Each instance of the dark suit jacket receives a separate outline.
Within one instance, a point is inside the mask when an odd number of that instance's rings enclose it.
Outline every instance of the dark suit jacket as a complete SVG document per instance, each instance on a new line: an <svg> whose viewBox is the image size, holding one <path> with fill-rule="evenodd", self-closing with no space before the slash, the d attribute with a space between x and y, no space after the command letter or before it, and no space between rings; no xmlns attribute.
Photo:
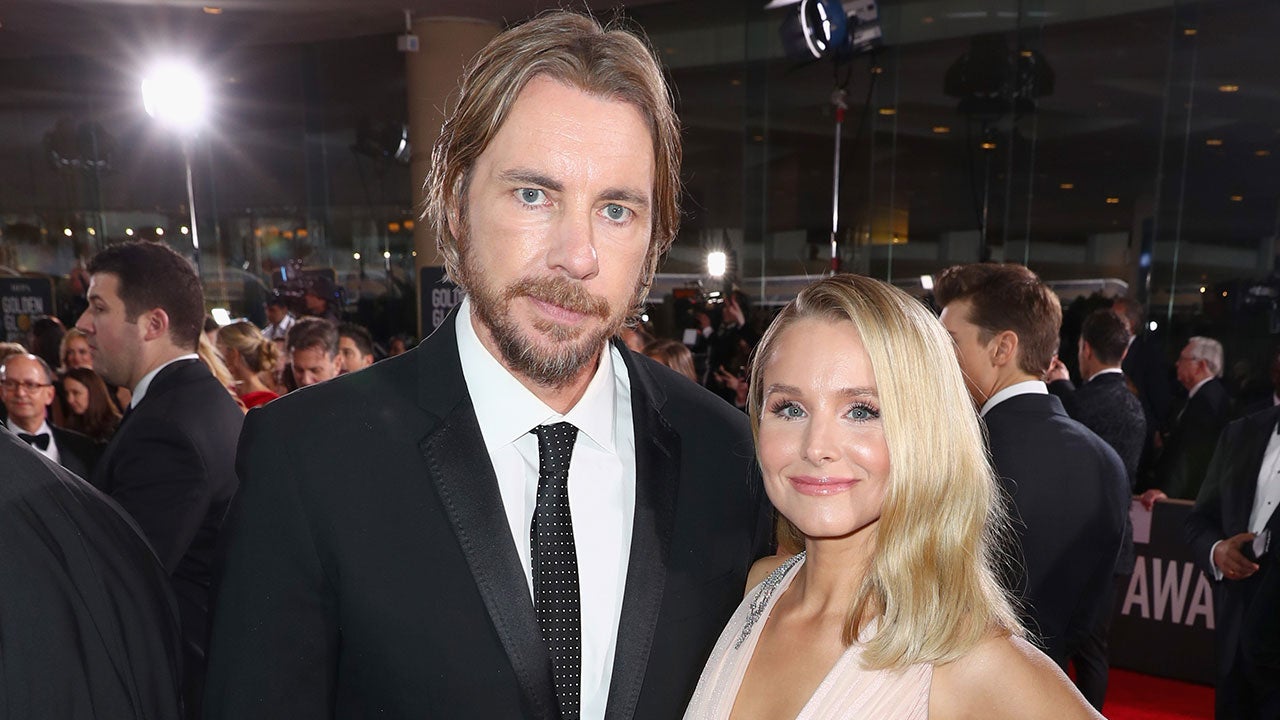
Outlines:
<svg viewBox="0 0 1280 720"><path fill-rule="evenodd" d="M141 527L170 576L182 622L189 690L197 693L208 633L209 590L217 536L237 485L234 466L237 439L245 417L228 392L198 359L169 364L155 376L142 401L125 416L94 471L92 483L126 509Z"/></svg>
<svg viewBox="0 0 1280 720"><path fill-rule="evenodd" d="M1230 401L1228 391L1220 379L1214 378L1206 383L1189 399L1165 441L1164 448L1156 469L1157 486L1171 498L1194 500L1202 484L1220 434L1229 417Z"/></svg>
<svg viewBox="0 0 1280 720"><path fill-rule="evenodd" d="M1123 463L1112 448L1081 424L1067 416L1060 401L1052 395L1026 394L1015 396L996 405L985 416L993 463L1012 505L1013 525L1025 571L1009 580L1016 595L1026 602L1025 614L1047 654L1061 665L1086 637L1115 571L1131 495Z"/></svg>
<svg viewBox="0 0 1280 720"><path fill-rule="evenodd" d="M1069 381L1057 381L1049 385L1050 392L1059 397L1069 415L1095 433L1117 452L1125 467L1129 482L1128 489L1131 496L1136 489L1137 472L1146 436L1146 418L1140 401L1129 389L1122 373L1106 373L1096 376L1078 389ZM1129 516L1126 512L1121 549L1116 568L1116 575L1131 575L1136 560Z"/></svg>
<svg viewBox="0 0 1280 720"><path fill-rule="evenodd" d="M172 720L181 717L180 637L176 611L164 571L133 522L120 508L80 479L48 460L6 430L0 428L0 618L0 718L77 720L126 719Z"/></svg>
<svg viewBox="0 0 1280 720"><path fill-rule="evenodd" d="M409 352L274 401L250 412L240 447L241 491L229 522L225 565L214 621L205 715L212 719L298 718L559 718L551 665L459 361L452 315L433 335ZM675 373L623 348L632 389L637 481L633 536L607 711L610 718L679 719L723 625L742 598L747 570L765 551L771 528L744 414Z"/></svg>
<svg viewBox="0 0 1280 720"><path fill-rule="evenodd" d="M50 425L54 441L58 447L60 464L65 468L83 479L91 478L95 466L103 451L103 446L87 436L77 432Z"/></svg>
<svg viewBox="0 0 1280 720"><path fill-rule="evenodd" d="M1210 558L1212 546L1219 541L1247 531L1265 451L1280 418L1280 406L1231 422L1224 430L1210 464L1204 485L1193 510L1186 520L1185 531L1196 561L1212 580L1215 574ZM1262 670L1273 679L1280 676L1280 569L1275 558L1280 549L1280 512L1273 512L1268 525L1273 538L1270 550L1259 562L1260 570L1245 580L1215 581L1215 637L1219 650L1218 675L1223 676L1234 671L1238 648L1255 671Z"/></svg>

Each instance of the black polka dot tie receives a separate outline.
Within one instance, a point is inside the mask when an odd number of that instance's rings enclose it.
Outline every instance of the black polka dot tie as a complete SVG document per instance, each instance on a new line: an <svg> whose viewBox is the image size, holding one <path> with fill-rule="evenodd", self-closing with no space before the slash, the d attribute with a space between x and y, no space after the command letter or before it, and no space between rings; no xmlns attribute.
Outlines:
<svg viewBox="0 0 1280 720"><path fill-rule="evenodd" d="M564 720L578 720L580 716L580 686L581 636L578 572L568 491L568 472L578 429L570 423L539 426L533 432L538 436L540 475L537 496L537 504L531 529L532 567L535 606L540 631L549 648L554 669L556 690Z"/></svg>

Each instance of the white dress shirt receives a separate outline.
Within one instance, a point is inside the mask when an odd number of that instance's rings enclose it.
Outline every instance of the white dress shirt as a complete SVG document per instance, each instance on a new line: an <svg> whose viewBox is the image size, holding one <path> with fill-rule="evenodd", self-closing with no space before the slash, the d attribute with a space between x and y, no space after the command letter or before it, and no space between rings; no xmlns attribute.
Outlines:
<svg viewBox="0 0 1280 720"><path fill-rule="evenodd" d="M136 408L145 396L150 385L158 373L166 367L177 362L188 360L198 360L199 356L195 353L190 353L173 359L155 368L146 374L132 391L132 396L130 404L130 408Z"/></svg>
<svg viewBox="0 0 1280 720"><path fill-rule="evenodd" d="M32 448L36 450L53 462L60 465L60 453L57 446L56 440L47 421L42 421L41 425L35 433L28 433L35 436L46 434L49 436L49 442L47 447L43 449L33 445ZM7 420L6 427L15 434L29 434L24 430L16 426L12 422Z"/></svg>
<svg viewBox="0 0 1280 720"><path fill-rule="evenodd" d="M994 407L1007 399L1024 394L1049 394L1046 384L1039 380L1031 380L1013 384L999 391L990 397L981 408L980 416L984 417Z"/></svg>
<svg viewBox="0 0 1280 720"><path fill-rule="evenodd" d="M1118 367L1107 367L1109 368L1104 368L1091 375L1085 382L1086 384L1096 378L1105 374L1119 374L1123 375L1123 370Z"/></svg>
<svg viewBox="0 0 1280 720"><path fill-rule="evenodd" d="M285 340L289 329L296 323L296 319L290 314L286 313L279 324L269 324L263 329L262 333L265 338L269 340Z"/></svg>
<svg viewBox="0 0 1280 720"><path fill-rule="evenodd" d="M1280 434L1273 431L1268 442L1258 476L1254 500L1247 528L1248 532L1259 534L1265 529L1280 499ZM1226 539L1216 542L1211 548L1209 562L1217 579L1222 580L1222 572L1213 561L1214 549Z"/></svg>
<svg viewBox="0 0 1280 720"><path fill-rule="evenodd" d="M457 344L464 377L497 479L507 519L532 598L531 542L530 532L536 504L539 475L538 441L532 430L539 425L568 421L579 429L571 460L568 489L579 575L582 641L581 668L581 717L585 720L601 720L605 713L627 574L635 504L635 445L629 377L618 351L609 344L581 400L564 415L557 413L524 387L481 343L473 327L469 299L463 299L456 321Z"/></svg>

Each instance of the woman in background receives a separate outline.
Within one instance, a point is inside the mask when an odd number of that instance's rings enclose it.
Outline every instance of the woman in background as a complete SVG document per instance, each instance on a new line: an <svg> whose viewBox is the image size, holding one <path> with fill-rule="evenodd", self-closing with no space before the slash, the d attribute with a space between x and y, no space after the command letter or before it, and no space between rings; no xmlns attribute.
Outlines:
<svg viewBox="0 0 1280 720"><path fill-rule="evenodd" d="M61 366L64 371L75 368L93 368L93 361L88 340L84 332L74 327L67 331L62 339L60 349Z"/></svg>
<svg viewBox="0 0 1280 720"><path fill-rule="evenodd" d="M691 352L684 344L678 341L669 339L652 340L642 348L643 354L656 361L687 377L694 382L698 382Z"/></svg>
<svg viewBox="0 0 1280 720"><path fill-rule="evenodd" d="M265 378L271 378L279 361L279 352L274 342L266 339L255 325L245 320L219 328L217 335L217 344L234 379L239 398L247 408L258 407L280 396L268 386Z"/></svg>
<svg viewBox="0 0 1280 720"><path fill-rule="evenodd" d="M81 433L100 443L106 443L114 433L122 417L111 398L106 384L96 372L86 367L70 367L61 377L60 383L65 406L63 415L65 428Z"/></svg>
<svg viewBox="0 0 1280 720"><path fill-rule="evenodd" d="M907 720L965 718L1099 718L1054 662L1029 643L996 573L998 539L1006 526L997 486L949 337L928 308L899 290L869 278L845 275L825 279L806 288L774 321L758 347L751 372L748 406L766 491L779 514L780 546L804 548L798 555L759 560L749 583L759 580L728 623L704 671L685 718Z"/></svg>

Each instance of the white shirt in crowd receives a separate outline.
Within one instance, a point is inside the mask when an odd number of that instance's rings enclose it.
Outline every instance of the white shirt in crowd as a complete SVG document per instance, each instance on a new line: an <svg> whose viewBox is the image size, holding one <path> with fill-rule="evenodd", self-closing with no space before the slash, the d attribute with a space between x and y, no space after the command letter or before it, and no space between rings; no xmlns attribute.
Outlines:
<svg viewBox="0 0 1280 720"><path fill-rule="evenodd" d="M151 383L161 370L174 363L186 360L198 360L199 356L195 353L189 353L173 359L155 368L146 374L132 391L132 397L130 403L130 408L136 408L145 396Z"/></svg>
<svg viewBox="0 0 1280 720"><path fill-rule="evenodd" d="M61 464L60 459L60 453L50 427L45 420L35 433L30 433L37 437L42 434L47 434L49 437L49 442L46 448L42 449L37 446L31 446L54 463ZM6 420L6 427L15 434L27 434L26 431L14 425Z"/></svg>
<svg viewBox="0 0 1280 720"><path fill-rule="evenodd" d="M1013 384L999 391L990 397L981 408L980 416L984 417L995 406L1008 399L1019 395L1030 394L1037 394L1048 395L1048 390L1046 384L1039 380L1031 380Z"/></svg>

